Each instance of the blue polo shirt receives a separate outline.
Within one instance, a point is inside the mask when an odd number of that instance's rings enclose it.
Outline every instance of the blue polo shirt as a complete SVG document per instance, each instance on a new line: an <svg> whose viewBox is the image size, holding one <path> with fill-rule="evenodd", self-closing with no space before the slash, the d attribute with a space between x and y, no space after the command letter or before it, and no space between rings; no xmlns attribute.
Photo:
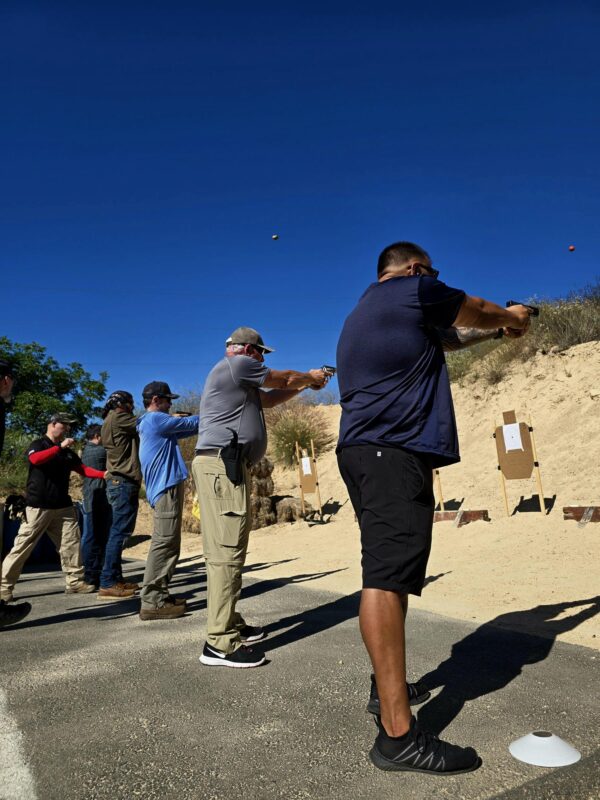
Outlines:
<svg viewBox="0 0 600 800"><path fill-rule="evenodd" d="M344 323L337 349L337 370L342 411L338 449L359 444L394 446L429 455L432 468L460 461L454 410L444 354L436 328L448 328L452 326L466 294L429 276L405 276L370 285Z"/></svg>
<svg viewBox="0 0 600 800"><path fill-rule="evenodd" d="M175 417L165 413L156 411L147 413L138 419L137 427L140 438L139 456L146 489L146 497L153 508L166 490L177 485L187 478L188 473L179 448L177 440L195 435L199 421L199 416Z"/></svg>

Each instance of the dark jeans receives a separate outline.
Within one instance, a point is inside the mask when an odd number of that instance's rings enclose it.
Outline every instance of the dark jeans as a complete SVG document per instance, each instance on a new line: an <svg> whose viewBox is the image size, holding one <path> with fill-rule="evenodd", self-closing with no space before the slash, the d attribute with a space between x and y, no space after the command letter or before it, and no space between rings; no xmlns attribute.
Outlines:
<svg viewBox="0 0 600 800"><path fill-rule="evenodd" d="M91 492L89 497L84 496L83 511L83 532L81 540L82 557L84 566L84 579L88 584L99 585L101 572L104 562L112 515L111 508L106 495L106 491L101 487Z"/></svg>
<svg viewBox="0 0 600 800"><path fill-rule="evenodd" d="M106 494L112 510L112 520L106 547L104 563L100 579L100 588L108 588L123 580L122 569L122 552L125 541L134 531L138 509L139 499L139 485L123 478L109 478L107 482Z"/></svg>

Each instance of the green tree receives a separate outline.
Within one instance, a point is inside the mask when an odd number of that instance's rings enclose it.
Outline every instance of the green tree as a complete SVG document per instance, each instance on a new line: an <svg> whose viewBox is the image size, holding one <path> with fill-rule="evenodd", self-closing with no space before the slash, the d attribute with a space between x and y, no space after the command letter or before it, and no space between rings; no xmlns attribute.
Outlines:
<svg viewBox="0 0 600 800"><path fill-rule="evenodd" d="M79 431L101 411L97 404L105 397L108 373L102 371L96 379L79 363L75 362L62 366L52 357L47 354L46 348L35 342L24 344L12 342L7 337L0 337L0 356L13 362L16 374L15 396L10 408L9 424L12 431L30 434L39 433L45 429L48 417L57 412L67 412L77 418Z"/></svg>

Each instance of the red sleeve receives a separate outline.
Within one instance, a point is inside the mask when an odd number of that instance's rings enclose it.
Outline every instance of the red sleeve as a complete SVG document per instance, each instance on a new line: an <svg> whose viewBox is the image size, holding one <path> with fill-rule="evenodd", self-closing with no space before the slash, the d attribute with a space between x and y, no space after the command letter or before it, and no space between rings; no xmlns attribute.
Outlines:
<svg viewBox="0 0 600 800"><path fill-rule="evenodd" d="M40 465L45 463L55 457L60 451L60 446L55 446L39 451L32 451L28 454L28 458L31 464L36 465Z"/></svg>
<svg viewBox="0 0 600 800"><path fill-rule="evenodd" d="M104 479L105 475L104 471L97 470L91 467L81 464L74 467L74 471L83 476L89 478L95 478Z"/></svg>

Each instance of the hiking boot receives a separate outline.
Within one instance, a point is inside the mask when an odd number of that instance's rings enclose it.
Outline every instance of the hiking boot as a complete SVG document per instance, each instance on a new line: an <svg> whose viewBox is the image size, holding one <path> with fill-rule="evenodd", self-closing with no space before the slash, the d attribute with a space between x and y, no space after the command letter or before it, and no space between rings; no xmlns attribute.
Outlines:
<svg viewBox="0 0 600 800"><path fill-rule="evenodd" d="M187 600L183 597L172 595L168 595L167 602L179 606L186 606Z"/></svg>
<svg viewBox="0 0 600 800"><path fill-rule="evenodd" d="M248 668L257 667L265 663L266 660L264 652L258 649L247 647L243 645L229 655L211 646L206 643L199 659L201 663L211 666L219 666L237 668Z"/></svg>
<svg viewBox="0 0 600 800"><path fill-rule="evenodd" d="M410 705L417 705L426 701L431 695L431 693L426 685L420 680L415 683L406 683L407 691ZM380 716L380 702L374 674L371 674L371 687L369 700L366 711L376 716Z"/></svg>
<svg viewBox="0 0 600 800"><path fill-rule="evenodd" d="M259 641L266 637L264 629L258 626L253 626L245 624L239 631L240 636L243 643L250 643Z"/></svg>
<svg viewBox="0 0 600 800"><path fill-rule="evenodd" d="M122 589L129 590L135 592L139 591L139 584L134 582L118 581L116 584L117 587Z"/></svg>
<svg viewBox="0 0 600 800"><path fill-rule="evenodd" d="M436 774L455 775L475 770L483 763L475 750L469 746L465 748L442 741L436 736L419 729L416 719L412 716L409 731L401 737L389 737L380 723L379 733L369 754L372 763L380 769L387 771L409 771Z"/></svg>
<svg viewBox="0 0 600 800"><path fill-rule="evenodd" d="M11 625L21 621L31 612L31 605L28 601L13 605L9 605L2 601L0 603L0 627Z"/></svg>
<svg viewBox="0 0 600 800"><path fill-rule="evenodd" d="M128 589L122 584L117 584L110 587L100 588L98 592L98 600L103 600L126 599L133 597L135 593L133 589Z"/></svg>
<svg viewBox="0 0 600 800"><path fill-rule="evenodd" d="M186 605L178 604L168 601L167 600L163 606L155 608L141 608L139 615L142 621L169 619L174 619L183 616L186 611Z"/></svg>
<svg viewBox="0 0 600 800"><path fill-rule="evenodd" d="M86 583L85 581L80 581L75 584L71 586L67 586L65 589L65 594L83 594L92 593L96 591L96 589L94 585Z"/></svg>

